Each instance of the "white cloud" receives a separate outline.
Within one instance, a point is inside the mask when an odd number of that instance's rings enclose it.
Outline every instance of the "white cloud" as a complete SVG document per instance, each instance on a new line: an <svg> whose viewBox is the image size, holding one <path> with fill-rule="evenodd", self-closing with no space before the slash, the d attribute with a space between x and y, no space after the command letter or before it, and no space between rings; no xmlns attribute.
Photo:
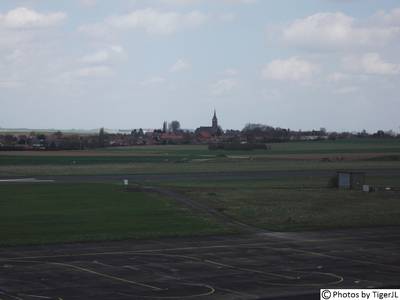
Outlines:
<svg viewBox="0 0 400 300"><path fill-rule="evenodd" d="M334 91L335 94L343 95L355 93L359 91L361 89L357 86L344 86L346 87L342 87L335 90Z"/></svg>
<svg viewBox="0 0 400 300"><path fill-rule="evenodd" d="M338 72L334 72L328 76L328 80L332 82L338 82L347 80L351 79L352 75L351 77L349 74Z"/></svg>
<svg viewBox="0 0 400 300"><path fill-rule="evenodd" d="M123 56L124 51L123 47L118 45L113 45L106 49L100 50L94 53L85 56L80 60L84 63L94 64L99 63L103 63L108 62L113 59L116 58L121 57L122 54Z"/></svg>
<svg viewBox="0 0 400 300"><path fill-rule="evenodd" d="M19 7L9 11L5 14L0 14L0 27L11 29L34 28L48 27L60 24L60 23L66 19L66 14L62 12L48 13L40 13L30 9L23 7Z"/></svg>
<svg viewBox="0 0 400 300"><path fill-rule="evenodd" d="M226 78L218 81L211 86L211 93L216 96L222 96L228 94L234 90L238 85L238 81L236 79L232 78Z"/></svg>
<svg viewBox="0 0 400 300"><path fill-rule="evenodd" d="M77 76L78 77L107 77L113 75L114 73L110 67L106 66L95 66L91 67L87 67L81 68L75 71L73 75Z"/></svg>
<svg viewBox="0 0 400 300"><path fill-rule="evenodd" d="M110 28L104 23L94 23L90 24L86 24L79 26L78 31L78 32L94 37L103 37L111 34Z"/></svg>
<svg viewBox="0 0 400 300"><path fill-rule="evenodd" d="M160 0L160 2L169 5L191 5L204 3L207 0ZM253 4L257 3L258 0L223 0L224 3L231 4ZM216 0L209 0L207 2L213 2Z"/></svg>
<svg viewBox="0 0 400 300"><path fill-rule="evenodd" d="M143 30L148 33L166 35L171 34L183 29L190 28L195 28L205 23L208 17L208 16L198 11L193 11L188 13L166 12L159 11L152 8L145 9L136 10L128 14L109 17L103 26L114 29L132 29ZM92 32L95 28L91 28Z"/></svg>
<svg viewBox="0 0 400 300"><path fill-rule="evenodd" d="M312 78L319 70L319 66L313 63L301 59L296 57L294 57L284 60L275 60L266 65L262 71L262 76L264 79L281 80L306 81Z"/></svg>
<svg viewBox="0 0 400 300"><path fill-rule="evenodd" d="M400 27L386 24L370 23L367 22L362 24L352 17L340 12L334 13L318 13L305 18L296 20L283 29L281 33L283 41L290 45L311 49L328 50L348 49L350 47L377 47L382 46L395 39L400 37Z"/></svg>
<svg viewBox="0 0 400 300"><path fill-rule="evenodd" d="M320 13L301 19L295 21L282 31L284 40L290 43L304 45L312 44L314 47L317 43L322 44L329 45L348 42L351 34L351 30L353 19L341 13Z"/></svg>
<svg viewBox="0 0 400 300"><path fill-rule="evenodd" d="M170 68L170 72L177 72L184 71L190 68L191 66L191 64L185 60L184 59L180 59Z"/></svg>
<svg viewBox="0 0 400 300"><path fill-rule="evenodd" d="M108 51L106 50L101 50L91 54L87 55L82 58L81 61L85 63L99 63L109 60L110 55Z"/></svg>
<svg viewBox="0 0 400 300"><path fill-rule="evenodd" d="M223 0L227 3L236 4L254 4L258 2L258 0Z"/></svg>
<svg viewBox="0 0 400 300"><path fill-rule="evenodd" d="M81 5L89 7L93 7L97 5L97 0L80 0Z"/></svg>
<svg viewBox="0 0 400 300"><path fill-rule="evenodd" d="M359 72L370 75L396 75L400 74L400 64L396 64L387 62L381 58L381 56L377 53L368 53L361 56L361 57L357 56L353 56L345 58L342 63L344 68L354 72Z"/></svg>
<svg viewBox="0 0 400 300"><path fill-rule="evenodd" d="M375 20L379 22L382 22L386 24L393 25L400 25L400 8L396 8L389 12L382 11L378 12L375 16Z"/></svg>
<svg viewBox="0 0 400 300"><path fill-rule="evenodd" d="M17 88L21 86L22 84L22 82L17 80L13 80L7 79L9 80L0 80L0 88Z"/></svg>
<svg viewBox="0 0 400 300"><path fill-rule="evenodd" d="M394 75L399 74L400 70L400 65L386 62L381 58L379 54L375 53L368 53L362 57L362 66L367 74L386 75Z"/></svg>
<svg viewBox="0 0 400 300"><path fill-rule="evenodd" d="M203 0L160 0L160 2L169 5L191 5L200 3Z"/></svg>
<svg viewBox="0 0 400 300"><path fill-rule="evenodd" d="M229 68L224 70L224 75L229 77L233 77L238 75L239 73L240 72L236 69L233 68Z"/></svg>
<svg viewBox="0 0 400 300"><path fill-rule="evenodd" d="M150 78L145 80L139 83L143 86L151 86L161 84L163 84L166 80L165 78L157 76Z"/></svg>
<svg viewBox="0 0 400 300"><path fill-rule="evenodd" d="M223 21L224 22L231 22L235 20L236 18L236 14L232 13L223 13L219 15L219 20Z"/></svg>

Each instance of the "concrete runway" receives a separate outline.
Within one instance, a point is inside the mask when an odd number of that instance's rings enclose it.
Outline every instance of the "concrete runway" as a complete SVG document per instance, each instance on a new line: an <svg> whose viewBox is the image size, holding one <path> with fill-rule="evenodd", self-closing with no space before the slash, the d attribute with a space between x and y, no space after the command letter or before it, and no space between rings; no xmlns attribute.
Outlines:
<svg viewBox="0 0 400 300"><path fill-rule="evenodd" d="M319 288L351 288L400 287L400 227L392 227L299 233L262 233L238 236L163 239L143 241L125 241L22 247L0 248L0 300L24 300L45 299L62 300L85 299L110 300L143 299L319 299Z"/></svg>
<svg viewBox="0 0 400 300"><path fill-rule="evenodd" d="M247 171L225 172L200 172L149 174L106 175L71 175L35 176L35 180L54 180L58 182L110 182L121 181L126 178L132 182L155 181L167 181L204 180L208 181L221 180L254 180L278 178L293 177L326 177L333 176L337 172L334 170L294 170L290 171ZM369 176L400 176L400 169L366 169L361 171L363 171ZM0 177L0 180L6 180L25 179L22 177L11 177Z"/></svg>

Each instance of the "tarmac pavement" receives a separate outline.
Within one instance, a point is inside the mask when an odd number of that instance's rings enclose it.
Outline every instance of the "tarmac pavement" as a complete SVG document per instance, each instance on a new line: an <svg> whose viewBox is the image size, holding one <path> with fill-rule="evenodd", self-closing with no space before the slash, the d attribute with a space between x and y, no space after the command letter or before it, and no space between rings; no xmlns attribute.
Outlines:
<svg viewBox="0 0 400 300"><path fill-rule="evenodd" d="M400 287L400 227L395 227L293 233L263 233L229 236L202 237L86 243L40 246L0 248L0 300L23 300L46 299L60 300L91 299L103 300L150 299L319 299L319 290L326 288L359 288Z"/></svg>

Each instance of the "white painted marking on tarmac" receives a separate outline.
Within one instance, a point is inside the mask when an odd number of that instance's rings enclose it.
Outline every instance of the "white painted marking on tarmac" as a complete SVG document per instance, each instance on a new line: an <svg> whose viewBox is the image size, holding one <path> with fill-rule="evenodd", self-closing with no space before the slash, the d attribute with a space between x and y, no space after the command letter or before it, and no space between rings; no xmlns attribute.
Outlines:
<svg viewBox="0 0 400 300"><path fill-rule="evenodd" d="M182 255L162 254L137 253L134 254L136 255L140 255L159 256L172 257L176 258L176 257L202 262L227 268L234 269L247 272L264 274L282 278L286 279L293 280L297 279L297 277L287 276L274 273L265 272L263 271L245 268L238 267L230 265L225 264L218 262L206 259L205 260L198 257Z"/></svg>
<svg viewBox="0 0 400 300"><path fill-rule="evenodd" d="M25 296L33 298L46 299L54 299L51 297L43 296L35 295L25 294L19 293L20 296Z"/></svg>
<svg viewBox="0 0 400 300"><path fill-rule="evenodd" d="M359 263L364 264L375 265L387 268L391 268L400 270L400 267L391 265L383 264L365 260L354 259L350 258L333 255L325 254L323 253L306 250L297 249L291 248L282 248L262 247L265 248L269 248L277 250L279 249L283 250L287 250L296 252L305 253L313 256L317 256L329 258L337 260L347 260L347 261Z"/></svg>
<svg viewBox="0 0 400 300"><path fill-rule="evenodd" d="M115 276L110 275L103 273L98 272L85 268L77 266L71 264L52 262L39 261L21 260L13 260L14 262L27 263L31 263L46 264L65 267L71 268L80 271L90 273L95 275L113 280L143 287L158 291L162 291L163 289L161 288L146 284L130 280Z"/></svg>
<svg viewBox="0 0 400 300"><path fill-rule="evenodd" d="M40 183L53 182L56 180L41 180L33 178L22 178L18 179L0 179L0 183Z"/></svg>
<svg viewBox="0 0 400 300"><path fill-rule="evenodd" d="M306 250L302 250L289 247L277 247L267 246L265 241L260 243L247 243L227 245L228 244L222 245L205 246L189 247L169 248L153 249L141 250L106 252L80 253L75 254L71 254L35 256L20 257L10 258L0 258L0 261L12 261L18 259L41 259L75 257L95 256L100 255L125 255L147 253L163 252L176 251L193 251L203 249L214 249L237 248L259 248L270 249L274 251L292 251L305 253L311 255L325 257L333 259L346 260L354 262L373 265L377 265L383 267L391 268L400 270L400 267L384 264L363 260L353 259L337 256L330 255Z"/></svg>
<svg viewBox="0 0 400 300"><path fill-rule="evenodd" d="M230 265L224 264L210 260L204 260L204 262L206 262L224 267L238 270L252 273L256 273L268 275L275 277L277 277L290 280L294 280L299 279L296 277L283 275L274 273L266 272L258 270L245 268L237 267Z"/></svg>
<svg viewBox="0 0 400 300"><path fill-rule="evenodd" d="M259 270L237 267L233 266L206 259L206 260L196 257L183 255L165 254L141 253L135 253L134 255L160 256L179 258L183 258L196 261L217 265L222 267L229 268L241 271L261 274L276 277L287 280L300 280L302 277L298 277L288 276L284 275L270 272L266 272ZM342 282L344 278L336 274L332 273L312 272L314 271L309 272L297 271L291 271L295 272L307 274L317 274L334 278L338 280L326 283L293 283L295 282L287 283L280 283L268 282L269 285L285 286L298 286L302 287L313 286L319 286L327 284L328 285L338 284Z"/></svg>
<svg viewBox="0 0 400 300"><path fill-rule="evenodd" d="M99 265L107 267L115 268L115 266L114 266L100 262L95 260L94 262L93 260L93 263Z"/></svg>
<svg viewBox="0 0 400 300"><path fill-rule="evenodd" d="M71 254L47 256L42 256L18 258L0 259L1 260L12 261L17 259L38 258L51 258L74 257L81 256L104 255L125 255L144 254L143 252L150 254L152 253L174 251L188 251L204 249L215 249L236 248L249 247L269 249L276 252L287 251L299 252L314 256L318 256L338 260L346 260L352 262L379 266L398 270L400 267L364 260L354 259L326 254L323 253L306 250L297 249L289 247L274 247L265 245L268 242L262 242L260 243L245 243L228 245L228 244L208 246L192 247L166 248L129 251L124 251L106 252ZM336 278L337 280L327 284L338 284L343 281L343 277L333 273L311 272L305 272L308 274L313 273ZM310 284L292 284L296 286L314 286L311 282ZM284 285L286 284L271 283L275 285ZM314 241L312 240L302 240L305 241ZM317 286L321 284L313 284ZM315 240L316 243L319 240ZM171 254L170 256L175 256Z"/></svg>
<svg viewBox="0 0 400 300"><path fill-rule="evenodd" d="M0 291L1 294L10 298L12 298L16 300L23 300L23 299L16 296L10 295Z"/></svg>
<svg viewBox="0 0 400 300"><path fill-rule="evenodd" d="M182 296L160 296L162 295L145 296L132 294L122 293L121 292L118 294L125 296L138 298L137 297L143 298L162 299L189 299L193 298L210 296L216 292L215 288L207 284L200 284L188 283L184 283L181 285L191 286L204 287L209 289L209 291L204 293Z"/></svg>
<svg viewBox="0 0 400 300"><path fill-rule="evenodd" d="M235 248L245 247L254 247L265 246L265 242L263 243L256 243L240 244L224 245L204 246L190 247L170 248L152 249L125 251L98 252L81 253L71 254L50 255L34 256L19 257L9 258L0 258L0 261L12 261L16 259L31 259L52 258L62 258L82 256L86 256L109 255L126 255L138 253L150 253L168 251L184 251L189 250L212 249L221 249L237 247Z"/></svg>
<svg viewBox="0 0 400 300"><path fill-rule="evenodd" d="M232 294L235 294L241 297L250 298L254 298L256 299L260 297L252 294L251 294L243 292L241 292L234 290L226 288L222 288L218 287L216 288L221 291L225 291Z"/></svg>
<svg viewBox="0 0 400 300"><path fill-rule="evenodd" d="M140 271L140 269L129 265L124 266L122 267L124 268L136 271Z"/></svg>

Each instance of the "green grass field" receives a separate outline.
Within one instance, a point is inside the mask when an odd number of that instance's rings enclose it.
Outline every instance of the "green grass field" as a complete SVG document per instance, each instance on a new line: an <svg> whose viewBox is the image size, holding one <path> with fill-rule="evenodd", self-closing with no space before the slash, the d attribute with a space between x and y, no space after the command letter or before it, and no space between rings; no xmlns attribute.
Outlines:
<svg viewBox="0 0 400 300"><path fill-rule="evenodd" d="M5 177L11 176L72 175L106 175L129 174L151 174L174 173L220 172L267 171L306 170L342 170L346 169L351 170L380 169L400 169L400 161L353 161L333 162L311 161L297 161L283 160L269 161L247 160L232 160L221 162L203 162L179 163L159 163L105 164L83 165L72 165L68 166L60 165L33 165L0 166L0 176Z"/></svg>
<svg viewBox="0 0 400 300"><path fill-rule="evenodd" d="M280 155L309 155L311 158L313 154L324 155L359 154L367 153L384 154L392 154L396 161L400 152L400 140L390 139L351 139L349 140L325 141L293 142L287 143L274 143L271 150L235 151L227 151L221 150L215 151L211 151L204 145L181 145L122 147L107 148L95 150L71 151L60 151L28 153L26 156L24 152L0 152L0 166L15 165L70 165L75 164L82 165L105 164L134 163L179 163L204 160L223 161L232 156L250 157L254 159L262 159L260 158L272 159Z"/></svg>
<svg viewBox="0 0 400 300"><path fill-rule="evenodd" d="M272 150L238 151L209 151L205 145L155 146L122 147L80 151L19 152L0 152L0 176L79 175L161 173L216 172L262 171L275 170L325 170L348 169L400 169L400 140L388 139L354 139L350 140L278 143L272 145Z"/></svg>
<svg viewBox="0 0 400 300"><path fill-rule="evenodd" d="M400 170L400 144L398 140L355 139L351 140L281 143L272 145L272 151L209 151L206 146L153 146L116 148L82 151L0 153L0 177L7 178L12 176L69 175L72 183L76 175L87 175L195 173L273 171L311 171L302 176L253 179L222 177L218 180L182 178L178 181L167 176L160 181L149 180L138 184L160 186L177 191L218 210L235 219L264 229L289 231L374 226L400 225L400 194L396 192L383 192L367 194L357 191L341 191L327 188L330 177L314 175L312 171L321 170ZM12 184L0 183L0 245L49 243L137 238L152 238L166 236L217 234L230 233L234 230L177 204L172 200L159 195L123 191L122 187L110 182L101 184ZM371 176L367 174L367 183L376 186L388 186L400 188L400 176Z"/></svg>
<svg viewBox="0 0 400 300"><path fill-rule="evenodd" d="M173 200L154 194L145 194L141 192L125 192L121 186L109 184L0 184L0 245L35 244L84 241L95 241L134 238L152 238L170 236L186 236L223 233L231 231L231 229L222 227L214 221L199 215L195 215L187 209L176 204Z"/></svg>
<svg viewBox="0 0 400 300"><path fill-rule="evenodd" d="M400 226L400 192L388 192L366 193L359 191L339 191L335 189L321 188L265 188L259 187L219 188L186 189L186 194L192 198L211 206L231 217L244 223L268 230L279 231L290 231L313 230L381 226Z"/></svg>
<svg viewBox="0 0 400 300"><path fill-rule="evenodd" d="M267 151L263 150L245 151L225 151L221 150L215 151L208 151L207 146L201 145L194 146L192 145L182 145L176 146L172 145L166 146L122 147L102 149L98 151L115 151L135 154L136 153L147 153L175 155L185 156L192 155L227 154L238 155L245 155L250 153L255 154L298 154L343 153L370 153L374 152L378 153L395 152L400 153L400 140L391 139L358 138L360 139L325 140L323 141L306 141L278 143L272 143L272 149Z"/></svg>
<svg viewBox="0 0 400 300"><path fill-rule="evenodd" d="M324 176L302 176L300 177L282 177L253 180L222 180L184 181L158 182L159 185L177 190L200 202L212 207L237 220L261 228L274 231L293 231L382 226L400 226L400 191L367 193L356 191L339 190L334 188L329 188L330 177ZM395 176L367 176L366 183L372 186L400 188L400 178Z"/></svg>

